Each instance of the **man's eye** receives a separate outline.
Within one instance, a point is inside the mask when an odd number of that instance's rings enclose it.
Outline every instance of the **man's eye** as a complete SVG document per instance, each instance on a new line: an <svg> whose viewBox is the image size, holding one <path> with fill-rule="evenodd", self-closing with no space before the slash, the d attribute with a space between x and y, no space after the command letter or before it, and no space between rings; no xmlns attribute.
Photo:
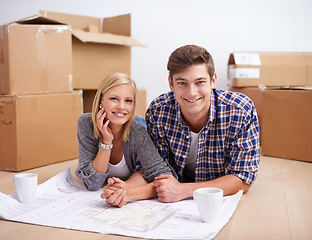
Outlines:
<svg viewBox="0 0 312 240"><path fill-rule="evenodd" d="M185 85L187 83L183 82L177 82L178 85Z"/></svg>

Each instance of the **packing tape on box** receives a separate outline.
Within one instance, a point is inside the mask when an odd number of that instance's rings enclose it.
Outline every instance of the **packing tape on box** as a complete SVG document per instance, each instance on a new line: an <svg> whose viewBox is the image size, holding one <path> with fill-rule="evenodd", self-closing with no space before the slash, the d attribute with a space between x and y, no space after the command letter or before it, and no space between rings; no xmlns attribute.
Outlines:
<svg viewBox="0 0 312 240"><path fill-rule="evenodd" d="M63 26L57 25L58 26L41 25L36 35L37 46L38 66L40 70L40 83L42 88L44 89L48 89L49 80L48 79L48 61L46 53L47 51L45 44L46 39L45 36L47 34L60 34L71 29L71 27L66 25ZM68 80L71 82L71 79ZM68 77L71 78L71 76Z"/></svg>
<svg viewBox="0 0 312 240"><path fill-rule="evenodd" d="M71 27L67 25L61 26L62 25L52 26L46 25L42 25L39 30L38 33L40 32L49 33L60 33L60 34L64 32L65 31L71 30L70 29Z"/></svg>
<svg viewBox="0 0 312 240"><path fill-rule="evenodd" d="M260 66L261 64L261 59L259 54L257 53L234 53L235 64L238 65L247 65Z"/></svg>
<svg viewBox="0 0 312 240"><path fill-rule="evenodd" d="M232 66L229 66L228 71L228 75L227 84L228 86L232 86L234 81L234 79L259 79L260 77L260 68L236 68Z"/></svg>
<svg viewBox="0 0 312 240"><path fill-rule="evenodd" d="M47 61L45 45L45 33L47 33L48 32L46 26L41 26L38 31L36 37L37 45L37 47L38 67L40 71L40 84L43 89L47 89L48 87L48 76Z"/></svg>
<svg viewBox="0 0 312 240"><path fill-rule="evenodd" d="M233 68L229 69L229 77L230 79L239 78L260 78L260 69L258 68Z"/></svg>

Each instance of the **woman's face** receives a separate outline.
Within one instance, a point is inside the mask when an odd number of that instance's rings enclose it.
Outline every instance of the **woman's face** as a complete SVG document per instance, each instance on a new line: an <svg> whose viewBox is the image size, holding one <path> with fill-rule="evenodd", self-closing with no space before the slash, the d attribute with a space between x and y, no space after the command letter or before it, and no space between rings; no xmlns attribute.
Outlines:
<svg viewBox="0 0 312 240"><path fill-rule="evenodd" d="M110 123L114 124L121 125L125 124L128 120L132 118L135 109L134 100L135 102L134 95L134 88L132 84L127 84L119 86L112 88L103 95L101 99L101 105L106 113L106 119L110 120Z"/></svg>

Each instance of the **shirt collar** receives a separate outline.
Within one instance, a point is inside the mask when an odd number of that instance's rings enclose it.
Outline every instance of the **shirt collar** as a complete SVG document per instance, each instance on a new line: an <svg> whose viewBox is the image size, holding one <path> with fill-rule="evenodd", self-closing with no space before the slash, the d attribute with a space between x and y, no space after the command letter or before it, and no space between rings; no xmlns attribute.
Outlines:
<svg viewBox="0 0 312 240"><path fill-rule="evenodd" d="M215 89L212 89L210 104L209 115L208 124L212 123L214 121L216 114L216 108L217 110L216 103L217 105L216 96Z"/></svg>

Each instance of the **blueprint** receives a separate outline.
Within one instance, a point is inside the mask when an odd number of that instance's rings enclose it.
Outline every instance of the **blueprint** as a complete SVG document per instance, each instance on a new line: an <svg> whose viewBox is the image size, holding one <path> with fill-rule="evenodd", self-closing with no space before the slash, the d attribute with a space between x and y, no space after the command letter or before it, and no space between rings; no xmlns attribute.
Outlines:
<svg viewBox="0 0 312 240"><path fill-rule="evenodd" d="M161 239L212 239L223 227L229 220L233 214L242 195L242 190L235 195L224 197L221 215L214 223L203 223L200 219L196 204L192 198L174 203L160 203L155 199L129 202L121 208L113 207L107 204L100 196L103 190L95 191L88 191L71 177L70 169L67 169L38 186L36 199L33 203L29 204L20 203L17 199L16 194L6 195L0 192L0 218L7 220L32 224L87 231L109 234L115 234L134 237Z"/></svg>

